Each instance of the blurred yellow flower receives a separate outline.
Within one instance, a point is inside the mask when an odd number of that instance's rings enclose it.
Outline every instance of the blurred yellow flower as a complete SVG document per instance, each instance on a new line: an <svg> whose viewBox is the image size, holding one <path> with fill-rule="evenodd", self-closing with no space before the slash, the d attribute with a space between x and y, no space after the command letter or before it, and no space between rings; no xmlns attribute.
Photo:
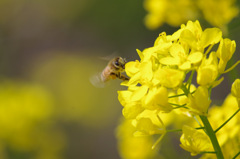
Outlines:
<svg viewBox="0 0 240 159"><path fill-rule="evenodd" d="M239 11L238 7L235 5L236 1L237 0L198 0L197 3L197 5L203 14L203 16L212 26L216 26L221 28L224 31L226 31L226 28L225 28L230 21L238 15Z"/></svg>
<svg viewBox="0 0 240 159"><path fill-rule="evenodd" d="M204 18L207 22L213 26L219 27L224 31L222 32L227 32L227 24L234 18L238 15L239 11L238 7L235 4L237 0L196 0L198 1L190 0L144 0L144 8L148 13L145 18L145 25L150 29L155 29L166 23L172 26L176 27L183 23L187 22L189 20L203 19Z"/></svg>
<svg viewBox="0 0 240 159"><path fill-rule="evenodd" d="M152 145L154 141L152 136L142 136L134 137L133 134L136 130L136 129L132 124L132 120L122 120L121 124L119 125L117 129L116 136L118 140L118 146L119 152L122 158L127 159L139 159L139 158L144 159L163 158L157 153L157 149L153 150L152 147Z"/></svg>
<svg viewBox="0 0 240 159"><path fill-rule="evenodd" d="M183 133L180 139L181 144L180 145L181 147L187 151L191 152L191 155L194 156L204 151L209 151L209 150L211 147L211 142L208 136L203 132L199 130L197 130L193 128L186 125L184 125L182 129Z"/></svg>
<svg viewBox="0 0 240 159"><path fill-rule="evenodd" d="M234 97L236 97L238 103L239 109L240 107L240 79L236 79L232 85L231 92Z"/></svg>
<svg viewBox="0 0 240 159"><path fill-rule="evenodd" d="M240 128L239 126L240 122L240 114L238 113L225 125L219 130L218 130L216 134L219 141L219 143L223 152L224 158L231 158L239 152L239 148L240 138L239 134ZM236 112L238 108L236 99L233 95L229 94L226 98L221 106L212 106L209 110L209 121L211 122L212 126L215 130L219 127L226 121ZM216 158L216 156L214 155L208 154L204 154L201 158L201 159L212 158Z"/></svg>
<svg viewBox="0 0 240 159"><path fill-rule="evenodd" d="M64 144L64 135L59 131L49 129L50 124L49 121L53 115L53 100L51 95L42 87L40 85L28 84L21 82L8 80L0 81L0 125L1 129L0 134L0 138L2 146L5 146L13 152L11 153L31 153L34 158L43 159L47 156L54 159L60 159L61 154Z"/></svg>
<svg viewBox="0 0 240 159"><path fill-rule="evenodd" d="M155 29L162 25L164 23L168 23L168 24L176 27L185 22L188 20L192 20L196 18L196 7L194 6L194 2L191 0L183 0L179 1L173 0L145 0L144 3L144 8L149 12L147 16L145 18L145 22L146 26L150 29Z"/></svg>
<svg viewBox="0 0 240 159"><path fill-rule="evenodd" d="M136 132L133 134L136 136L141 136L157 134L163 134L165 131L165 127L162 122L162 121L159 120L158 115L158 111L154 110L148 110L146 109L136 117L136 118L132 123L135 128L136 126Z"/></svg>

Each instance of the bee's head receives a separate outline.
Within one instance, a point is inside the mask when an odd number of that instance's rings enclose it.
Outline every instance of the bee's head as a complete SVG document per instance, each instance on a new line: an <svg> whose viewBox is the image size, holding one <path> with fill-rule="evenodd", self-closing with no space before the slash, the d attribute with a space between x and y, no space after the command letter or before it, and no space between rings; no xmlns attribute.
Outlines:
<svg viewBox="0 0 240 159"><path fill-rule="evenodd" d="M114 67L118 69L119 70L124 70L125 68L126 59L121 57L119 57L115 58L115 60L113 62Z"/></svg>

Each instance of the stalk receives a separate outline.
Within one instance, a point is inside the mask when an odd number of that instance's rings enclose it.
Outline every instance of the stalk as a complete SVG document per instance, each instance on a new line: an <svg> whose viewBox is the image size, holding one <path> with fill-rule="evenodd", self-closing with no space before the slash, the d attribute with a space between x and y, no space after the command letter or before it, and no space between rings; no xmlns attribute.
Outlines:
<svg viewBox="0 0 240 159"><path fill-rule="evenodd" d="M212 143L214 149L216 153L217 159L224 159L220 146L216 137L215 133L208 120L206 116L200 115L200 119L201 119L203 123L208 136L209 136L210 139Z"/></svg>

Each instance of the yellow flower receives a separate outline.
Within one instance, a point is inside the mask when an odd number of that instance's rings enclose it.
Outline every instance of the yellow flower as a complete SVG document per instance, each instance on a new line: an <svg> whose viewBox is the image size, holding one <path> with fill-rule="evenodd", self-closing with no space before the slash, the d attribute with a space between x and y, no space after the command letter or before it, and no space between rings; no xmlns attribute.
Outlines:
<svg viewBox="0 0 240 159"><path fill-rule="evenodd" d="M203 55L202 53L197 51L198 52L193 52L189 54L188 53L183 47L183 46L178 43L176 43L172 45L169 51L170 51L170 56L165 57L161 59L160 58L160 63L166 65L178 65L180 70L187 70L191 69L192 65L195 64L199 63L202 59Z"/></svg>
<svg viewBox="0 0 240 159"><path fill-rule="evenodd" d="M239 109L240 107L240 79L236 79L232 85L231 92L234 97L236 97L238 103Z"/></svg>
<svg viewBox="0 0 240 159"><path fill-rule="evenodd" d="M168 93L167 88L163 87L156 88L158 87L154 87L150 89L149 90L149 91L143 100L143 107L150 110L157 110L165 112L170 112L172 110L172 106L168 103Z"/></svg>
<svg viewBox="0 0 240 159"><path fill-rule="evenodd" d="M175 1L177 0L145 0L144 3L144 8L149 12L147 16L145 18L145 22L146 26L150 29L155 29L159 27L164 23L166 23L172 26L178 26L183 23L184 23L188 20L193 19L195 19L197 15L196 13L196 9L192 0L181 0Z"/></svg>
<svg viewBox="0 0 240 159"><path fill-rule="evenodd" d="M216 79L218 75L218 66L217 57L215 52L211 52L213 53L210 53L209 58L207 58L205 57L202 62L197 71L197 82L199 85L206 86L212 85L213 83Z"/></svg>
<svg viewBox="0 0 240 159"><path fill-rule="evenodd" d="M173 40L173 43L169 46L168 44L167 50L162 50L161 54L162 56L160 59L160 63L164 65L173 66L178 66L179 69L184 71L189 70L195 69L198 67L202 60L204 56L205 55L210 51L205 48L209 47L210 48L214 45L218 43L222 38L222 32L217 28L213 28L207 29L203 31L198 21L194 22L190 21L186 25L182 25L180 30L179 30L171 37L167 36L165 41L169 40ZM158 45L159 43L159 39L157 43ZM164 36L160 38L163 39ZM156 46L156 41L155 43L155 48ZM203 51L208 50L205 52ZM176 40L179 39L179 41Z"/></svg>
<svg viewBox="0 0 240 159"><path fill-rule="evenodd" d="M193 95L189 94L188 97L189 98L189 102L187 106L189 107L191 112L195 114L202 115L207 115L207 111L211 102L210 98L209 100L208 90L207 88L203 86L199 86L196 90L196 91Z"/></svg>
<svg viewBox="0 0 240 159"><path fill-rule="evenodd" d="M133 120L132 124L135 126L137 131L133 134L136 136L141 136L157 134L163 134L165 132L165 128L163 124L162 126L161 120L160 122L158 116L158 111L152 110L145 110L135 118L137 119L135 120Z"/></svg>
<svg viewBox="0 0 240 159"><path fill-rule="evenodd" d="M199 21L194 22L190 21L189 20L186 26L184 25L181 26L182 31L180 36L180 40L186 42L190 47L196 51L204 52L204 50L207 46L216 44L217 43L221 40L222 36L222 33L220 29L216 28L209 28L202 31L202 29L199 23Z"/></svg>
<svg viewBox="0 0 240 159"><path fill-rule="evenodd" d="M144 110L139 102L131 101L130 98L132 94L132 92L127 90L125 91L118 91L118 98L120 102L124 107L122 112L124 117L127 119L133 119L140 113Z"/></svg>
<svg viewBox="0 0 240 159"><path fill-rule="evenodd" d="M163 0L147 0L149 1L145 1L144 4L145 9L149 11L150 12L145 18L145 22L148 28L150 29L154 29L160 26L161 26L164 21L164 16L163 16L167 8L166 9L167 3L167 1Z"/></svg>
<svg viewBox="0 0 240 159"><path fill-rule="evenodd" d="M239 146L240 138L239 134L240 128L239 126L240 122L240 115L239 113L233 117L230 121L219 130L216 134L224 156L224 158L231 158L239 152ZM226 121L235 113L238 108L237 105L237 101L235 97L233 95L229 94L226 98L221 106L215 106L217 105L212 106L209 110L209 120L214 130L215 130L219 127ZM208 154L203 154L205 155L201 157L201 159L210 158L216 158L216 156L212 156Z"/></svg>
<svg viewBox="0 0 240 159"><path fill-rule="evenodd" d="M121 124L118 126L116 136L118 140L118 149L121 157L125 159L139 159L139 158L143 159L147 159L156 157L160 157L159 156L157 152L157 149L153 150L152 147L154 141L152 136L143 136L135 137L132 135L136 130L136 129L132 124L132 120L122 120Z"/></svg>
<svg viewBox="0 0 240 159"><path fill-rule="evenodd" d="M176 87L180 86L184 78L184 72L183 72L179 70L167 68L159 68L156 72L155 77L156 81L158 81L161 85L166 87L169 88L176 88Z"/></svg>
<svg viewBox="0 0 240 159"><path fill-rule="evenodd" d="M185 121L192 125L188 120L195 115L202 115L207 116L209 107L211 102L208 89L220 84L223 78L217 79L224 72L219 72L220 61L228 61L232 56L232 54L235 50L235 42L226 39L222 40L222 33L219 28L202 29L198 21L194 22L190 21L185 25L181 25L180 29L171 35L167 35L163 31L155 41L153 46L145 49L143 51L137 50L140 60L132 61L128 62L125 67L126 72L130 79L121 84L127 86L127 90L118 91L120 103L124 106L123 111L124 118L132 119L132 123L136 130L134 133L135 136L139 136L161 134L160 138L153 147L159 142L166 133L166 126L162 119L166 119L163 114L164 113L174 119L179 114L179 119ZM182 147L194 155L199 153L208 149L209 145L209 140L204 133L185 126L183 129L183 136L181 137ZM199 85L196 89L191 83L195 70L197 73L197 82ZM185 78L186 76L191 71L193 72L187 81ZM213 47L220 42L219 48ZM181 119L180 116L186 115ZM183 84L184 79L187 82ZM170 113L175 115L169 115Z"/></svg>
<svg viewBox="0 0 240 159"><path fill-rule="evenodd" d="M153 135L154 134L161 134L165 131L161 128L160 128L152 123L152 121L148 118L139 118L141 119L137 120L137 126L136 124L137 133L136 131L134 135L137 136Z"/></svg>
<svg viewBox="0 0 240 159"><path fill-rule="evenodd" d="M235 4L236 0L198 0L197 3L197 4L199 8L202 12L204 17L211 25L219 27L223 29L225 29L226 25L235 17L238 15L239 11L239 10Z"/></svg>
<svg viewBox="0 0 240 159"><path fill-rule="evenodd" d="M178 26L183 23L184 23L188 20L204 19L213 26L220 27L224 33L227 33L227 26L233 18L237 17L239 10L235 4L237 0L196 0L198 1L190 0L144 0L144 8L148 13L145 18L145 25L150 29L155 29L166 23L174 27Z"/></svg>
<svg viewBox="0 0 240 159"><path fill-rule="evenodd" d="M53 119L53 106L54 102L51 94L39 85L20 82L3 79L0 83L0 125L1 129L0 134L1 146L1 150L10 149L12 154L31 154L32 158L61 158L60 155L65 145L65 137L61 131L58 130L48 129L53 126L49 121ZM5 155L9 155L10 153L4 152ZM1 152L1 158L5 158Z"/></svg>
<svg viewBox="0 0 240 159"><path fill-rule="evenodd" d="M180 139L181 144L180 145L181 147L187 151L191 152L191 155L194 156L200 153L200 152L207 151L211 148L211 142L209 138L205 133L195 129L186 125L184 125L182 129L183 134L182 135Z"/></svg>
<svg viewBox="0 0 240 159"><path fill-rule="evenodd" d="M220 73L223 73L224 71L228 61L230 60L236 49L236 44L234 40L232 42L231 40L226 38L227 39L222 39L219 46L217 51L216 54L219 59L220 59L218 67Z"/></svg>
<svg viewBox="0 0 240 159"><path fill-rule="evenodd" d="M231 91L232 95L236 97L236 98L240 98L240 79L236 79L232 85Z"/></svg>

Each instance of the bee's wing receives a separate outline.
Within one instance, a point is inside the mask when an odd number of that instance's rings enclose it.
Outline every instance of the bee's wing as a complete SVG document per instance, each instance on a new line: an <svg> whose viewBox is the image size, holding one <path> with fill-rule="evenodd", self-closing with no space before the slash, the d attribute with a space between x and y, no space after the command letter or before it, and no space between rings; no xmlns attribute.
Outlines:
<svg viewBox="0 0 240 159"><path fill-rule="evenodd" d="M89 79L92 85L96 87L101 88L105 87L105 83L103 82L101 77L101 73L97 73L99 74L96 74L90 77L90 79Z"/></svg>
<svg viewBox="0 0 240 159"><path fill-rule="evenodd" d="M100 59L105 61L109 61L116 57L117 57L118 53L117 52L113 52L112 54L102 57L99 57Z"/></svg>

